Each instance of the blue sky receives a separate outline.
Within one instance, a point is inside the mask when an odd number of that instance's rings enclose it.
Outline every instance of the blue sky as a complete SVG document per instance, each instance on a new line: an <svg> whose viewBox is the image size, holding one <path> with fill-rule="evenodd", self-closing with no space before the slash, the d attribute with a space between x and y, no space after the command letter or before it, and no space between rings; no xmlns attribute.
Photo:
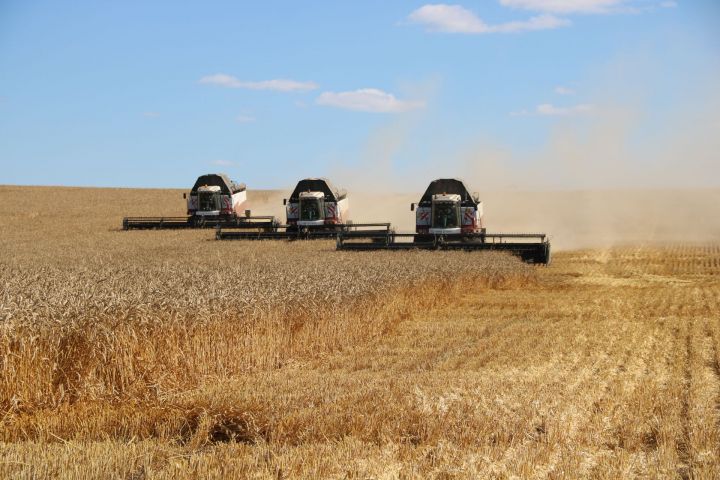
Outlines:
<svg viewBox="0 0 720 480"><path fill-rule="evenodd" d="M720 128L720 3L715 0L491 0L444 4L394 1L326 2L4 1L0 2L0 184L23 184L149 187L189 187L200 173L223 171L255 188L287 187L303 176L331 175L346 183L376 183L403 178L409 189L421 186L434 176L470 176L483 185L579 188L590 186L720 186L717 151Z"/></svg>

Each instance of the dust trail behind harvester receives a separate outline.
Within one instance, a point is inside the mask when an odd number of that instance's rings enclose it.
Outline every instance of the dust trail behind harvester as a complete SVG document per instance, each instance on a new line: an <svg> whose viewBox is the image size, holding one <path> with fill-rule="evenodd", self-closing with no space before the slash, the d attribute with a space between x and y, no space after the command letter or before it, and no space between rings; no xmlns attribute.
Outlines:
<svg viewBox="0 0 720 480"><path fill-rule="evenodd" d="M615 190L537 191L493 190L479 192L485 208L485 221L489 232L544 232L550 234L554 249L570 249L631 244L646 245L681 242L707 243L720 241L720 189L619 189ZM357 223L390 221L398 231L414 232L414 213L410 211L410 203L418 201L423 192L394 194L349 190L351 219ZM290 192L286 191L256 191L253 211L264 214L273 214L284 220L282 198Z"/></svg>
<svg viewBox="0 0 720 480"><path fill-rule="evenodd" d="M351 218L356 222L391 222L398 231L413 232L415 225L410 203L417 202L430 181L436 178L458 177L464 179L471 191L477 191L484 205L486 227L489 232L540 232L549 234L554 250L634 244L656 244L680 242L720 242L720 200L718 152L720 148L720 127L716 114L720 97L708 94L706 103L667 119L666 136L654 136L641 142L638 132L644 124L644 108L642 104L612 105L595 111L592 117L582 122L569 119L559 121L553 127L546 143L531 153L516 151L510 146L479 140L439 157L432 155L414 160L411 169L399 164L405 145L413 142L411 125L402 122L392 123L370 134L359 166L337 166L327 173L340 187L348 188ZM284 218L281 193L267 211Z"/></svg>
<svg viewBox="0 0 720 480"><path fill-rule="evenodd" d="M681 242L693 242L706 243L720 241L720 189L689 189L685 190L657 189L640 189L636 190L598 190L527 192L492 191L485 194L486 210L486 222L490 230L517 231L543 231L550 234L554 249L570 249L590 247L607 247L626 244L657 244Z"/></svg>
<svg viewBox="0 0 720 480"><path fill-rule="evenodd" d="M673 242L716 242L720 240L720 166L717 153L720 149L720 125L717 114L720 104L713 79L720 75L716 68L696 88L694 100L663 116L659 125L652 106L641 93L647 93L646 73L633 61L621 59L608 65L599 80L589 82L596 90L587 101L594 104L591 114L583 118L554 118L545 143L528 151L484 137L482 131L474 138L447 148L438 148L433 137L415 135L413 120L398 120L374 131L368 137L359 166L336 167L329 174L350 191L351 214L355 221L390 221L401 231L414 231L414 217L408 205L418 201L425 187L435 178L461 177L484 203L485 223L490 232L543 232L549 234L554 248L564 249L632 244L653 244ZM517 118L519 124L530 119Z"/></svg>

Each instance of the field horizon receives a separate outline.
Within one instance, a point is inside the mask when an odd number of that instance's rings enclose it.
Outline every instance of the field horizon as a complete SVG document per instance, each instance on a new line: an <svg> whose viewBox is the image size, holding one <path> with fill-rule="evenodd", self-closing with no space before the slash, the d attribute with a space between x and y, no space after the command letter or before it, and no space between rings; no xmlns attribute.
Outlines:
<svg viewBox="0 0 720 480"><path fill-rule="evenodd" d="M720 236L720 188L608 188L603 189L533 190L490 190L481 192L488 231L499 232L538 232L548 234L555 250L635 245L661 245L669 243L714 243ZM0 185L0 193L66 190L70 192L125 192L129 198L135 191L137 202L124 203L125 210L107 215L105 219L108 227L119 225L123 216L181 216L187 213L182 195L187 189L162 189L152 188ZM356 222L390 222L399 231L414 232L414 216L409 207L411 202L417 202L422 192L390 194L370 191L349 191L351 218ZM254 215L272 215L282 221L286 220L282 200L290 194L292 187L285 189L248 189L248 204Z"/></svg>

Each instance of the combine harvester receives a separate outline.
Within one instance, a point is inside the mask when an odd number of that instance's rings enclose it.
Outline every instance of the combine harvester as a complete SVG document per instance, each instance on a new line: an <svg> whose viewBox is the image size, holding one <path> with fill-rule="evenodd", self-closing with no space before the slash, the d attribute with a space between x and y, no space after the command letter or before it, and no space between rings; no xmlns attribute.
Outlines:
<svg viewBox="0 0 720 480"><path fill-rule="evenodd" d="M390 229L386 232L361 236L351 236L341 231L337 236L337 250L397 250L418 249L461 250L497 250L510 252L530 263L550 264L550 243L545 234L537 233L487 233L483 223L483 211L482 204L477 196L470 193L462 181L455 179L438 179L431 183L417 204L411 204L411 211L416 211L416 233L396 233Z"/></svg>
<svg viewBox="0 0 720 480"><path fill-rule="evenodd" d="M216 232L216 239L221 240L236 239L234 240L308 239L335 238L340 232L348 238L369 238L386 235L391 231L389 223L353 224L349 219L349 205L346 191L335 188L329 180L324 178L309 178L299 181L289 198L283 200L286 210L287 223L283 225L276 225L269 229L258 228L252 225L219 225Z"/></svg>
<svg viewBox="0 0 720 480"><path fill-rule="evenodd" d="M273 216L251 216L250 210L245 210L247 195L245 184L232 182L225 174L207 174L199 177L188 195L183 193L183 198L187 199L187 216L177 217L127 217L123 219L123 229L170 229L203 228L223 226L250 227L259 229L272 230L278 222Z"/></svg>

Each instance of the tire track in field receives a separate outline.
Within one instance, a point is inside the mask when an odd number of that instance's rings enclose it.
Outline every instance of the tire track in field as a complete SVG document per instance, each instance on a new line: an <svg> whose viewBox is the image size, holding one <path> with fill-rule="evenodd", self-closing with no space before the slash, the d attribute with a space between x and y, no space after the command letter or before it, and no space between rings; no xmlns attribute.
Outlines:
<svg viewBox="0 0 720 480"><path fill-rule="evenodd" d="M688 440L693 428L687 421L693 406L686 375L695 368L687 348L698 348L694 316L717 312L717 295L713 286L701 290L690 284L662 283L658 281L629 288L625 285L581 285L568 296L566 287L548 291L548 298L539 298L544 292L494 292L490 303L486 295L476 298L477 314L468 314L466 310L442 309L402 333L406 339L418 334L424 337L412 347L427 373L443 375L458 372L457 380L466 376L449 395L458 406L483 399L490 408L483 415L469 410L468 422L493 422L501 440L495 443L484 437L469 442L484 452L471 463L489 475L551 476L582 472L607 477L626 475L655 476L688 476L698 471L683 468L693 463ZM424 385L418 377L420 388L428 388L430 402L447 396L437 383ZM400 373L412 368L409 362L396 356L392 362ZM593 264L591 272L607 272L613 261L611 257L606 264ZM599 440L614 439L627 443L604 449L605 443L592 443ZM580 334L592 338L591 344L576 343ZM611 268L624 268L620 264L637 260L630 256ZM403 342L388 338L391 349ZM535 307L536 318L530 315L534 303L545 302ZM513 362L511 348L518 352L517 362ZM506 409L493 400L505 401ZM475 389L462 391L468 385L475 385ZM658 268L652 261L646 269ZM598 355L582 356L590 350ZM516 406L529 400L533 404ZM710 350L701 354L710 358ZM632 274L644 275L642 269Z"/></svg>
<svg viewBox="0 0 720 480"><path fill-rule="evenodd" d="M590 406L606 391L612 379L623 371L641 339L639 332L635 331L630 343L620 342L629 335L627 323L620 321L615 329L606 321L595 325L580 321L570 324L564 322L565 334L569 340L581 330L597 339L604 338L604 343L592 345L592 352L602 352L602 359L596 359L593 364L584 368L578 367L580 360L577 356L572 365L559 366L563 373L559 380L567 385L558 396L548 391L549 398L542 398L540 402L547 417L552 419L540 436L534 435L517 447L508 450L502 460L505 465L512 465L513 459L520 458L537 457L531 464L537 467L518 473L522 475L548 476L559 462L562 450L554 447L558 444L566 444L565 439L572 439ZM562 335L554 340L562 345L566 338ZM596 379L607 371L614 372L610 375L604 375L599 383ZM589 324L595 326L597 331L586 332ZM613 323L617 323L618 312L613 312L616 319ZM568 329L570 325L576 329ZM582 397L584 401L577 402Z"/></svg>
<svg viewBox="0 0 720 480"><path fill-rule="evenodd" d="M713 351L712 366L713 372L718 385L716 392L715 409L715 427L717 432L720 432L720 320L710 320L710 333L712 340L712 353ZM720 453L720 443L717 447L717 449Z"/></svg>
<svg viewBox="0 0 720 480"><path fill-rule="evenodd" d="M633 350L632 346L626 348L620 356L621 339L627 335L627 325L621 322L618 328L608 328L607 322L595 311L597 304L596 292L584 291L582 301L575 303L568 310L567 299L564 291L552 292L533 292L530 299L523 297L522 310L513 309L513 316L522 320L507 322L490 337L483 337L481 343L475 340L462 343L460 347L441 355L434 354L435 358L434 370L487 371L488 361L505 370L519 367L504 353L508 351L526 355L529 350L552 353L551 357L537 365L527 365L525 369L531 369L528 379L534 379L536 383L530 387L525 383L511 388L511 392L502 392L500 399L517 397L521 392L514 393L515 389L520 388L540 393L532 403L540 408L536 413L513 422L520 429L524 425L532 425L533 431L520 430L511 435L513 443L522 438L519 445L509 445L500 461L507 469L517 457L512 453L522 449L527 453L535 452L540 442L547 442L548 431L547 418L553 417L560 410L565 417L571 417L572 402L567 402L590 388L597 376L608 370L622 371L621 364L627 361ZM476 300L480 305L481 317L497 314L506 315L502 308L489 307L485 296ZM530 318L524 319L526 313L537 314L539 305L544 314L551 312L561 312L539 321ZM580 346L581 353L572 356L577 348L575 338L586 333L590 338L590 344ZM608 308L615 317L622 311L610 302ZM581 354L588 351L600 353L589 358ZM496 378L503 385L514 385L501 377ZM490 368L489 375L497 375L496 369ZM552 433L558 435L562 428L558 426ZM557 355L558 347L566 352L562 355ZM507 308L507 304L500 302L497 306ZM463 323L470 324L475 320L471 318ZM587 326L592 326L591 333L587 332ZM496 446L494 451L500 453Z"/></svg>
<svg viewBox="0 0 720 480"><path fill-rule="evenodd" d="M538 406L537 418L533 422L535 426L534 431L523 432L519 437L523 439L517 445L508 445L498 462L502 467L503 472L511 472L522 477L530 475L538 464L552 454L549 450L550 435L558 435L559 426L553 425L552 430L548 424L549 420L568 417L568 406L563 410L562 405L566 403L568 398L575 398L579 392L591 382L598 371L606 367L609 357L607 355L602 362L595 363L594 368L579 369L580 357L576 357L571 364L562 366L556 363L548 363L546 368L542 369L537 376L541 378L549 376L553 380L543 382L533 390L541 392L545 395L533 399ZM513 471L519 458L525 459L525 470ZM553 384L563 385L562 394L558 394L556 389L550 388ZM551 372L558 368L562 373L553 376Z"/></svg>
<svg viewBox="0 0 720 480"><path fill-rule="evenodd" d="M638 329L637 334L645 338L638 351L628 350L627 366L623 365L616 371L611 382L606 383L599 398L593 402L588 419L584 422L583 437L574 439L577 443L587 446L592 456L586 460L584 473L592 477L601 476L598 471L603 465L603 457L611 456L617 448L625 448L625 440L617 433L621 426L614 423L615 418L619 417L624 418L628 413L628 399L632 398L651 376L650 364L655 365L651 360L651 355L656 352L660 339L655 330L651 332ZM599 444L594 436L599 434L605 439Z"/></svg>
<svg viewBox="0 0 720 480"><path fill-rule="evenodd" d="M688 447L687 451L688 475L704 478L719 478L720 468L716 464L716 459L720 457L720 366L718 362L717 320L712 317L694 321L691 345L689 367L690 375L688 393L687 432Z"/></svg>
<svg viewBox="0 0 720 480"><path fill-rule="evenodd" d="M696 303L688 300L688 288L659 288L657 289L645 289L646 295L642 295L639 301L632 302L631 314L642 323L636 322L635 340L625 353L625 363L618 364L616 371L602 382L602 389L598 400L592 404L596 405L601 402L617 389L622 390L621 399L627 399L633 396L635 391L640 385L652 379L648 377L655 368L656 364L651 365L650 356L655 350L658 339L659 327L645 328L651 321L654 325L656 320L672 312L680 317L689 312L681 306ZM574 452L572 448L570 451L557 450L548 464L536 470L536 475L545 476L554 470L560 457L566 465ZM571 423L569 441L563 442L564 446L577 444L576 433L582 425L593 425L593 421L606 412L597 409L590 419L584 422ZM656 434L651 432L647 440L652 448L656 448ZM635 352L638 334L647 338ZM688 370L687 361L688 356L685 351L683 366L685 374ZM685 333L685 346L687 350L689 335ZM684 412L681 416L684 423L688 416ZM612 264L615 259L611 258L607 264ZM681 437L688 438L685 432ZM652 410L652 404L648 404L649 409ZM688 431L686 425L682 431ZM624 406L616 403L615 407ZM619 372L627 370L627 374ZM563 470L567 472L567 464ZM622 264L626 259L620 259ZM607 408L614 406L610 404ZM687 392L686 388L682 391Z"/></svg>
<svg viewBox="0 0 720 480"><path fill-rule="evenodd" d="M698 295L692 284L679 284L673 280L678 276L693 275L708 268L708 264L698 265L698 249L677 247L682 258L672 261L669 269L665 252L658 253L655 258L643 258L642 251L617 259L612 257L581 263L583 276L598 274L622 275L629 263L631 275L645 275L653 271L668 277L666 281L660 277L630 290L621 282L600 288L596 285L586 286L586 300L594 293L605 298L616 298L634 329L622 356L610 375L587 376L587 370L573 378L560 395L569 403L563 407L562 403L546 396L540 398L544 410L568 425L567 433L554 444L547 429L540 435L532 434L518 445L507 449L501 459L501 469L488 469L485 473L499 475L512 474L543 477L580 472L587 454L583 446L593 449L593 436L604 432L595 425L604 420L603 413L623 408L625 402L633 401L620 416L608 421L615 427L626 427L625 437L632 443L608 453L591 472L606 477L625 475L684 477L701 474L691 456L689 440L692 433L689 417L693 407L688 387L691 380L699 384L697 375L692 379L695 365L691 361L694 349L698 348L696 316L718 313L718 296L713 288ZM567 381L582 364L562 365L560 379ZM604 405L605 412L589 410L591 418L586 422L582 415L597 402ZM718 342L713 341L714 357L718 358ZM610 355L619 351L609 347L604 351ZM713 354L706 348L702 355L709 358ZM591 427L585 440L583 426ZM715 427L718 423L717 415L710 424ZM619 422L624 422L635 423L627 427ZM587 381L599 380L598 386ZM577 392L587 393L580 399ZM717 474L706 478L720 478ZM570 337L559 337L559 342ZM715 379L720 375L713 371Z"/></svg>
<svg viewBox="0 0 720 480"><path fill-rule="evenodd" d="M595 382L592 389L582 391L585 395L567 399L565 410L558 418L570 418L566 423L565 437L557 442L558 448L554 448L547 463L539 465L534 469L533 476L537 478L545 478L552 475L558 468L561 461L567 462L569 457L578 454L577 450L588 447L587 442L578 442L583 427L593 423L597 417L606 413L602 406L610 398L613 387L624 385L634 365L643 365L649 356L653 345L656 339L645 336L645 332L639 329L631 331L632 337L630 342L626 343L621 355L617 356L618 360L610 371L599 382ZM623 331L615 340L627 338L628 328ZM609 358L615 357L611 351L607 353Z"/></svg>
<svg viewBox="0 0 720 480"><path fill-rule="evenodd" d="M488 301L488 294L466 298L460 318L438 323L436 319L409 323L404 335L421 337L432 335L432 342L440 347L426 353L418 360L412 363L423 365L423 369L434 370L475 370L484 368L489 363L502 357L503 353L520 348L524 345L534 350L541 349L548 340L554 338L565 328L563 323L568 315L565 312L550 321L537 322L531 316L538 313L537 305L541 299L545 298L545 292L533 290L524 291L523 301L517 302L509 313L507 302L514 294L502 291L493 292L494 301ZM543 313L556 312L555 308L543 306ZM462 332L468 339L457 342L458 332ZM454 312L450 309L446 312L452 316Z"/></svg>
<svg viewBox="0 0 720 480"><path fill-rule="evenodd" d="M678 457L680 463L677 469L677 473L682 479L694 478L692 470L692 459L690 449L690 427L689 423L690 405L690 397L689 390L691 383L692 332L695 322L691 322L694 323L684 332L683 336L684 350L682 366L682 391L680 416L681 430L676 441Z"/></svg>
<svg viewBox="0 0 720 480"><path fill-rule="evenodd" d="M653 474L664 476L671 475L683 478L692 477L689 438L690 427L689 423L690 399L689 390L692 375L693 333L697 327L695 317L690 314L696 312L697 297L692 287L667 284L654 290L653 294L645 297L645 308L648 313L647 321L663 323L669 335L670 344L663 353L665 375L655 380L652 390L657 398L653 400L652 405L657 431L656 435L657 443L654 454L644 458ZM653 295L656 301L652 301Z"/></svg>

